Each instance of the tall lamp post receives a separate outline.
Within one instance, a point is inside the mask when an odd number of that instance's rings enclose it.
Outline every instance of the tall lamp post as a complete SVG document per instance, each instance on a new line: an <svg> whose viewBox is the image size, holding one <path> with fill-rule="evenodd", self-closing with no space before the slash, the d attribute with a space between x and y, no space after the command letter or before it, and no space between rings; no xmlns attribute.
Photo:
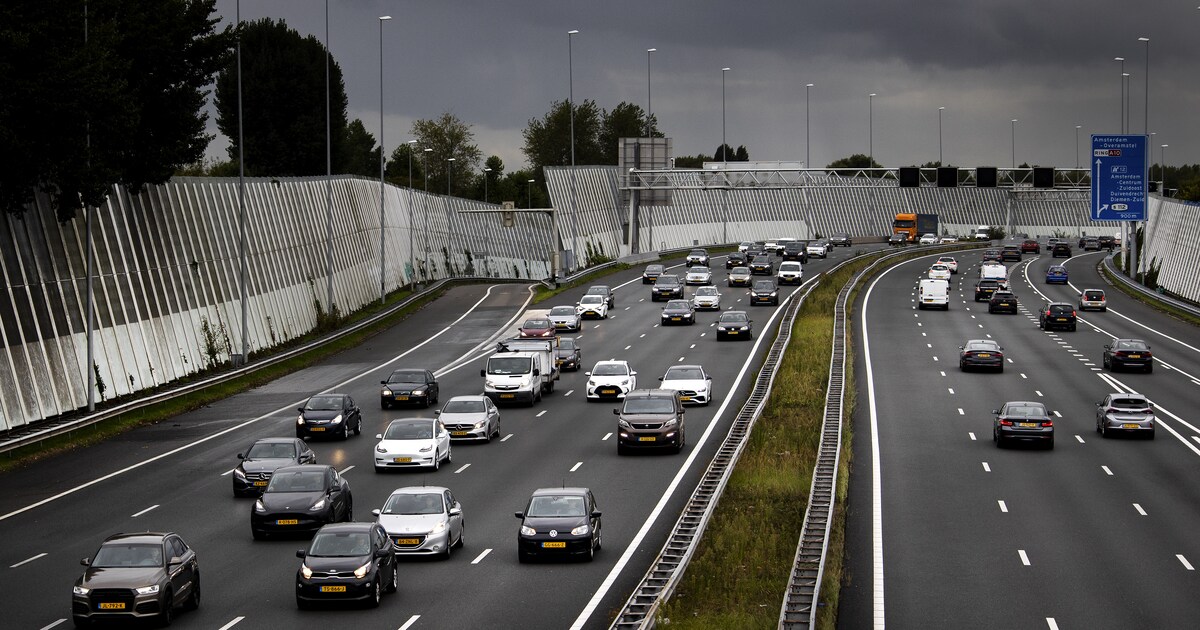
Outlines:
<svg viewBox="0 0 1200 630"><path fill-rule="evenodd" d="M942 106L938 108L938 126L939 148L939 166L944 166L943 160L942 127L942 113L946 108Z"/></svg>
<svg viewBox="0 0 1200 630"><path fill-rule="evenodd" d="M1161 150L1160 155L1160 180L1158 180L1164 184L1160 188L1160 194L1165 195L1165 149L1170 145L1166 144L1163 144L1159 146Z"/></svg>
<svg viewBox="0 0 1200 630"><path fill-rule="evenodd" d="M330 71L331 61L331 55L329 47L329 0L325 0L325 40L326 58L325 71L326 105L326 143L327 173L326 177L327 243L326 248L327 302L326 307L332 314L333 308L333 217L332 201L331 116ZM381 258L381 279L383 267ZM381 219L382 217L382 201L381 203Z"/></svg>
<svg viewBox="0 0 1200 630"><path fill-rule="evenodd" d="M447 264L449 265L455 254L453 237L454 233L453 227L452 198L452 166L457 158L451 157L447 159L447 193L446 206L448 239L447 255L448 253Z"/></svg>
<svg viewBox="0 0 1200 630"><path fill-rule="evenodd" d="M1143 134L1148 133L1148 111L1149 63L1150 54L1149 51L1150 38L1146 37L1139 37L1138 41L1145 43L1145 62L1144 93L1144 121Z"/></svg>
<svg viewBox="0 0 1200 630"><path fill-rule="evenodd" d="M1082 125L1075 125L1075 147L1076 169L1080 169L1079 148L1079 133Z"/></svg>
<svg viewBox="0 0 1200 630"><path fill-rule="evenodd" d="M379 29L380 71L380 300L382 305L386 300L386 286L385 241L386 228L385 219L385 174L386 154L384 150L384 94L383 67L384 63L383 46L383 26L385 21L392 20L391 16L380 16L378 19ZM330 295L332 299L332 275L330 281Z"/></svg>
<svg viewBox="0 0 1200 630"><path fill-rule="evenodd" d="M815 85L809 82L806 86L806 153L805 168L812 168L810 153L810 89Z"/></svg>
<svg viewBox="0 0 1200 630"><path fill-rule="evenodd" d="M651 77L650 61L651 53L656 52L657 48L647 48L647 117L646 124L647 130L646 137L651 139L653 130L652 125Z"/></svg>
<svg viewBox="0 0 1200 630"><path fill-rule="evenodd" d="M573 259L579 255L578 240L579 236L577 214L575 159L574 110L573 91L573 35L578 34L579 30L569 30L568 35L569 59L569 92L570 124L571 190L571 208L573 239L572 253L573 257L572 269L577 265L577 261Z"/></svg>
<svg viewBox="0 0 1200 630"><path fill-rule="evenodd" d="M723 176L728 183L727 165L728 151L728 147L726 139L726 82L725 77L727 72L732 69L728 67L724 67L721 74L722 80L722 143L721 147L723 166ZM727 227L728 221L728 185L726 185L723 197L723 232L722 243L728 243Z"/></svg>
<svg viewBox="0 0 1200 630"><path fill-rule="evenodd" d="M1124 117L1123 124L1122 133L1129 133L1130 129L1129 119L1131 115L1131 110L1130 101L1131 97L1130 88L1130 73L1122 73L1124 101L1123 106Z"/></svg>
<svg viewBox="0 0 1200 630"><path fill-rule="evenodd" d="M240 0L238 0L236 9L238 30L237 48L238 120L238 150L239 180L238 195L240 226L240 292L241 314L241 349L244 362L248 357L248 311L247 214L245 202L244 161L244 137L242 97L241 46ZM94 409L92 394L93 387L89 387L89 411ZM89 356L88 372L93 373L92 361ZM90 284L92 274L89 268L88 279ZM89 325L93 316L89 309ZM89 267L91 264L91 257L89 252ZM89 237L89 251L92 242ZM89 341L89 355L91 346Z"/></svg>
<svg viewBox="0 0 1200 630"><path fill-rule="evenodd" d="M423 149L422 159L424 176L424 215L423 219L424 233L424 267L426 276L428 277L429 271L429 221L428 204L429 206L428 183L428 168L427 161L429 154L434 150L427 147Z"/></svg>
<svg viewBox="0 0 1200 630"><path fill-rule="evenodd" d="M527 182L527 208L532 208L531 199L531 194L532 188L535 183L536 179L528 179Z"/></svg>
<svg viewBox="0 0 1200 630"><path fill-rule="evenodd" d="M869 162L868 167L873 167L875 163L873 159L873 98L878 95L875 93L870 93L869 95Z"/></svg>
<svg viewBox="0 0 1200 630"><path fill-rule="evenodd" d="M1016 167L1015 152L1015 125L1019 120L1014 118L1015 119L1011 119L1011 134L1012 156L1012 168L1015 169ZM1015 174L1013 177L1015 182Z"/></svg>
<svg viewBox="0 0 1200 630"><path fill-rule="evenodd" d="M1120 79L1121 83L1120 100L1120 112L1119 127L1121 134L1125 133L1125 78L1124 67L1125 57L1114 57L1114 61L1118 61L1120 64Z"/></svg>
<svg viewBox="0 0 1200 630"><path fill-rule="evenodd" d="M409 264L410 282L415 285L416 281L414 245L414 231L415 233L414 218L415 214L413 209L412 198L413 185L411 180L412 176L412 152L418 140L410 140L406 143L408 146L408 175L407 182L408 188L409 238L410 259Z"/></svg>
<svg viewBox="0 0 1200 630"><path fill-rule="evenodd" d="M485 203L490 203L489 199L488 190L488 184L489 174L493 170L489 167L485 167L483 170L484 174L485 190Z"/></svg>

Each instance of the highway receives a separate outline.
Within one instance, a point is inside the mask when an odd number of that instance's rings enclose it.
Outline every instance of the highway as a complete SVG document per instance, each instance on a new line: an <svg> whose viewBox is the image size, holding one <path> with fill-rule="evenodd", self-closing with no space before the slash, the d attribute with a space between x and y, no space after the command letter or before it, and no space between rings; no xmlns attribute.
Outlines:
<svg viewBox="0 0 1200 630"><path fill-rule="evenodd" d="M401 323L357 347L261 387L100 444L45 459L0 477L8 490L0 498L0 590L8 628L43 628L70 623L70 589L81 570L78 559L92 555L106 535L128 531L177 531L198 552L203 588L201 609L176 617L178 627L256 629L324 626L374 628L519 627L525 628L606 627L658 552L681 507L745 397L778 307L747 307L745 290L724 287L723 259L716 258L713 272L726 308L746 308L754 321L755 343L717 342L713 334L716 313L700 313L697 326L658 328L660 304L652 303L638 267L604 280L617 288L611 319L587 322L579 335L585 370L564 373L554 392L533 408L503 408L500 440L487 444L454 444L453 462L437 472L400 471L383 475L372 471L373 436L395 417L426 415L423 410L379 410L379 380L396 367L428 367L438 372L442 399L481 391L480 360L495 337L518 326L531 292L522 285L460 286ZM448 561L404 561L399 594L385 596L380 609L297 610L294 597L295 550L306 546L307 539L253 541L248 525L253 500L233 498L229 475L238 454L258 437L294 435L295 408L309 395L326 391L349 392L363 410L364 432L345 441L311 441L320 461L341 470L351 485L356 520L366 520L394 488L425 483L449 486L464 507L467 544ZM681 455L616 456L614 404L584 401L585 372L598 359L630 360L641 387L657 387L657 379L673 363L700 363L713 375L717 398L710 407L687 409L687 447ZM513 517L535 488L562 484L591 487L603 512L603 548L593 563L518 564L515 551L518 522ZM806 266L806 278L851 255L844 247ZM539 305L573 304L587 287L580 287Z"/></svg>
<svg viewBox="0 0 1200 630"><path fill-rule="evenodd" d="M1052 261L1046 254L1010 264L1012 287L1023 307L1018 315L988 314L986 303L971 299L981 253L961 253L949 312L915 309L915 284L935 258L926 256L897 266L872 281L860 294L855 310L857 406L847 525L847 580L841 594L839 628L862 628L1172 628L1195 627L1200 615L1197 525L1200 521L1200 419L1194 414L1200 388L1200 351L1196 329L1131 299L1102 280L1094 267L1103 254L1077 252L1066 262L1071 285L1046 285L1045 272ZM998 449L991 440L992 410L1011 400L1041 401L1054 413L1056 441L1053 451L1023 446ZM1095 404L1114 390L1147 394L1156 405L1159 423L1155 440L1103 439L1094 429ZM1037 325L1037 308L1047 299L1074 303L1084 288L1103 288L1108 296L1109 312L1080 312L1077 332L1042 332ZM1110 372L1102 368L1102 347L1114 337L1140 337L1151 345L1157 365L1153 374ZM957 366L958 346L970 338L993 338L1003 346L1007 363L1004 373L962 373Z"/></svg>

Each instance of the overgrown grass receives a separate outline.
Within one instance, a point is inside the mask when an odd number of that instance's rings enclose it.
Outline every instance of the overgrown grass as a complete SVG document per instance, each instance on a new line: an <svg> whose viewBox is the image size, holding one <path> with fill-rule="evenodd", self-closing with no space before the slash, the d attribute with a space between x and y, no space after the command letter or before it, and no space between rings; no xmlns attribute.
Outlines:
<svg viewBox="0 0 1200 630"><path fill-rule="evenodd" d="M569 283L561 283L556 289L550 289L540 284L536 289L535 296L532 301L532 304L537 304L568 290L577 287L590 284L602 277L621 271L632 268L632 265L624 263L618 263L610 267L605 268L585 275Z"/></svg>
<svg viewBox="0 0 1200 630"><path fill-rule="evenodd" d="M0 460L0 473L52 455L100 442L139 426L154 424L264 384L309 366L326 357L357 346L370 337L394 325L442 295L445 289L432 292L394 314L364 329L282 362L261 369L251 374L229 381L207 387L202 390L125 413L117 417L33 444L6 452ZM377 304L362 309L346 318L347 322L360 321L412 295L406 290L390 294L386 305ZM317 336L311 334L286 344L290 347L311 341Z"/></svg>

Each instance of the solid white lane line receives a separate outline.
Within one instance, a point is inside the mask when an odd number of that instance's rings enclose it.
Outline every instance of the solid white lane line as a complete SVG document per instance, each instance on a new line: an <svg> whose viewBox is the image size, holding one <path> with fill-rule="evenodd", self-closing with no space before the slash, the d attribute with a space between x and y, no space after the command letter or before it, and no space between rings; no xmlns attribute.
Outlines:
<svg viewBox="0 0 1200 630"><path fill-rule="evenodd" d="M1114 474L1108 466L1104 465L1100 466L1108 476L1115 476Z"/></svg>
<svg viewBox="0 0 1200 630"><path fill-rule="evenodd" d="M998 504L1000 509L1002 513L1008 513L1008 509L1004 500L998 500Z"/></svg>
<svg viewBox="0 0 1200 630"><path fill-rule="evenodd" d="M578 470L582 465L582 462L577 462L570 470L570 472L574 472Z"/></svg>
<svg viewBox="0 0 1200 630"><path fill-rule="evenodd" d="M27 559L16 563L10 566L10 568L16 568L28 563L34 561L47 555L47 552L42 552Z"/></svg>
<svg viewBox="0 0 1200 630"><path fill-rule="evenodd" d="M513 437L514 434L509 434L505 435L500 441L500 442L504 442L508 440Z"/></svg>
<svg viewBox="0 0 1200 630"><path fill-rule="evenodd" d="M1139 514L1143 516L1147 516L1148 515L1146 511L1137 503L1132 503L1133 506Z"/></svg>
<svg viewBox="0 0 1200 630"><path fill-rule="evenodd" d="M1021 561L1024 566L1031 566L1028 556L1025 550L1018 550Z"/></svg>
<svg viewBox="0 0 1200 630"><path fill-rule="evenodd" d="M411 626L415 624L418 619L420 619L421 615L413 615L401 626L400 626L398 630L408 630Z"/></svg>
<svg viewBox="0 0 1200 630"><path fill-rule="evenodd" d="M145 509L131 515L131 518L135 518L145 514L159 507L159 504L155 504Z"/></svg>
<svg viewBox="0 0 1200 630"><path fill-rule="evenodd" d="M471 564L479 564L487 555L491 553L492 548L487 548L476 557L476 558L471 561Z"/></svg>
<svg viewBox="0 0 1200 630"><path fill-rule="evenodd" d="M1176 554L1177 559L1179 560L1188 571L1194 571L1193 565L1181 554Z"/></svg>
<svg viewBox="0 0 1200 630"><path fill-rule="evenodd" d="M573 388L572 390L568 390L564 395L564 397L571 395L574 391Z"/></svg>
<svg viewBox="0 0 1200 630"><path fill-rule="evenodd" d="M43 627L39 630L48 630L57 626L67 621L66 618L61 618Z"/></svg>
<svg viewBox="0 0 1200 630"><path fill-rule="evenodd" d="M1076 434L1075 437L1079 443L1083 444L1085 441L1080 435Z"/></svg>
<svg viewBox="0 0 1200 630"><path fill-rule="evenodd" d="M458 474L462 472L472 465L468 463L458 469L454 471L454 474Z"/></svg>
<svg viewBox="0 0 1200 630"><path fill-rule="evenodd" d="M969 432L968 434L970 438L972 441L976 441L976 434L975 436L974 432Z"/></svg>
<svg viewBox="0 0 1200 630"><path fill-rule="evenodd" d="M991 472L990 466L989 466L988 462L982 462L982 466L985 472Z"/></svg>
<svg viewBox="0 0 1200 630"><path fill-rule="evenodd" d="M245 616L238 616L219 628L219 630L227 630L232 627L244 620Z"/></svg>
<svg viewBox="0 0 1200 630"><path fill-rule="evenodd" d="M1052 617L1047 617L1046 620L1049 630L1059 630L1056 620Z"/></svg>
<svg viewBox="0 0 1200 630"><path fill-rule="evenodd" d="M612 432L608 432L610 433L606 433L604 437L603 436L602 441L605 441L609 439L613 434Z"/></svg>
<svg viewBox="0 0 1200 630"><path fill-rule="evenodd" d="M351 465L339 471L339 474L343 475L354 468L355 468L355 465Z"/></svg>
<svg viewBox="0 0 1200 630"><path fill-rule="evenodd" d="M540 417L547 413L547 410L543 410L538 413L535 417Z"/></svg>

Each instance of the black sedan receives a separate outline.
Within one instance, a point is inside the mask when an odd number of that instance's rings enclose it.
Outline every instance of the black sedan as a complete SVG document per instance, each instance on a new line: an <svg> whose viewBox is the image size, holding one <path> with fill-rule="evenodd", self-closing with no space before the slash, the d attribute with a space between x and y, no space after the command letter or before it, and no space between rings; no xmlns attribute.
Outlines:
<svg viewBox="0 0 1200 630"><path fill-rule="evenodd" d="M1002 347L995 341L988 339L973 339L960 346L960 358L959 362L960 370L965 371L974 368L988 368L1003 372L1005 360Z"/></svg>
<svg viewBox="0 0 1200 630"><path fill-rule="evenodd" d="M1062 257L1069 258L1072 256L1072 252L1070 244L1065 242L1058 242L1053 245L1051 249L1051 257L1054 258Z"/></svg>
<svg viewBox="0 0 1200 630"><path fill-rule="evenodd" d="M750 303L752 306L761 304L772 305L778 305L780 302L778 292L778 288L774 280L756 280L749 293L750 295Z"/></svg>
<svg viewBox="0 0 1200 630"><path fill-rule="evenodd" d="M330 466L310 464L285 467L276 470L263 494L255 503L251 511L251 527L254 538L258 540L272 534L310 533L329 523L353 520L353 499L348 482Z"/></svg>
<svg viewBox="0 0 1200 630"><path fill-rule="evenodd" d="M263 438L256 441L243 453L238 453L239 465L231 472L234 496L258 496L265 488L274 472L280 467L302 464L312 464L317 462L316 454L299 438Z"/></svg>
<svg viewBox="0 0 1200 630"><path fill-rule="evenodd" d="M112 621L127 624L136 619L153 619L163 626L169 625L177 608L193 610L199 607L201 594L199 569L196 554L177 534L143 532L113 535L107 538L93 557L80 560L87 569L74 585L72 599L72 615L75 626L86 626L93 622Z"/></svg>
<svg viewBox="0 0 1200 630"><path fill-rule="evenodd" d="M684 298L684 285L677 275L669 274L663 274L657 278L652 288L652 301L657 301L660 299Z"/></svg>
<svg viewBox="0 0 1200 630"><path fill-rule="evenodd" d="M1054 423L1043 403L1024 401L1006 402L1001 409L992 411L995 416L993 438L999 448L1011 441L1031 441L1041 443L1048 449L1054 449Z"/></svg>
<svg viewBox="0 0 1200 630"><path fill-rule="evenodd" d="M1014 314L1018 314L1018 301L1016 295L1010 291L1006 290L996 290L992 294L989 300L988 313L998 313L1005 312Z"/></svg>
<svg viewBox="0 0 1200 630"><path fill-rule="evenodd" d="M664 273L664 265L660 264L649 264L645 269L642 275L642 284L653 284L656 279Z"/></svg>
<svg viewBox="0 0 1200 630"><path fill-rule="evenodd" d="M716 332L716 338L718 341L724 339L752 339L753 335L752 326L752 320L749 319L745 311L736 311L730 310L722 313L717 321Z"/></svg>
<svg viewBox="0 0 1200 630"><path fill-rule="evenodd" d="M690 325L695 323L695 310L690 300L670 300L663 309L661 315L661 324L664 326L675 324L685 324Z"/></svg>
<svg viewBox="0 0 1200 630"><path fill-rule="evenodd" d="M378 523L365 523L358 522L326 525L315 534L307 550L298 550L295 555L303 561L296 575L296 600L298 608L305 609L318 602L360 601L371 607L378 607L383 592L395 593L398 586L398 568L396 555L386 533Z"/></svg>
<svg viewBox="0 0 1200 630"><path fill-rule="evenodd" d="M745 266L748 264L746 254L742 252L732 252L727 256L725 264L725 269L731 269L735 267Z"/></svg>
<svg viewBox="0 0 1200 630"><path fill-rule="evenodd" d="M749 266L752 274L757 275L773 275L774 271L773 260L767 255L761 255L753 258L751 263Z"/></svg>
<svg viewBox="0 0 1200 630"><path fill-rule="evenodd" d="M300 416L297 418L296 437L301 438L322 436L337 437L346 440L352 430L355 435L361 434L362 419L360 410L349 395L336 393L312 396L304 405L298 408Z"/></svg>
<svg viewBox="0 0 1200 630"><path fill-rule="evenodd" d="M1145 341L1138 339L1115 339L1109 344L1104 346L1103 361L1103 366L1113 371L1121 369L1139 369L1150 374L1153 370L1153 357L1150 347Z"/></svg>
<svg viewBox="0 0 1200 630"><path fill-rule="evenodd" d="M843 246L848 247L852 246L852 238L846 233L834 233L829 237L830 246Z"/></svg>
<svg viewBox="0 0 1200 630"><path fill-rule="evenodd" d="M413 404L427 408L431 405L438 403L439 389L438 383L431 370L407 368L394 370L387 380L380 381L383 386L381 390L381 406L384 410L398 404Z"/></svg>
<svg viewBox="0 0 1200 630"><path fill-rule="evenodd" d="M582 356L580 347L574 338L560 337L558 346L555 351L556 360L562 370L578 371L580 369Z"/></svg>
<svg viewBox="0 0 1200 630"><path fill-rule="evenodd" d="M522 521L518 536L518 560L523 563L539 556L563 557L578 556L590 561L602 545L602 532L601 513L591 492L588 488L563 487L539 489L534 491L524 511L514 513Z"/></svg>

